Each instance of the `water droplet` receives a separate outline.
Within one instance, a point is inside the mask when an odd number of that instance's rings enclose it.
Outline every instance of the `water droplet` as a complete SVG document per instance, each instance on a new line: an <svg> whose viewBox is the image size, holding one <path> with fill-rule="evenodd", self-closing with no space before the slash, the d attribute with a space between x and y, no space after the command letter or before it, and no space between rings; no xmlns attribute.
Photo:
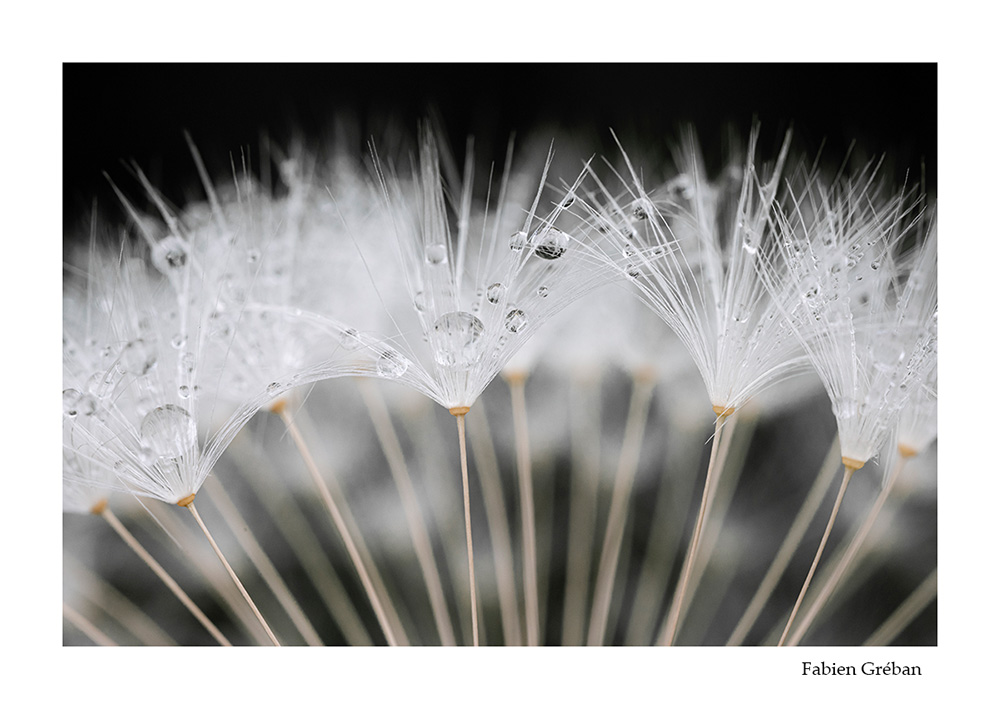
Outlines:
<svg viewBox="0 0 1000 709"><path fill-rule="evenodd" d="M357 349L363 344L361 338L360 333L354 328L347 328L339 333L338 337L340 344L345 350L352 351Z"/></svg>
<svg viewBox="0 0 1000 709"><path fill-rule="evenodd" d="M646 207L643 202L637 200L632 204L631 215L633 219L641 221L647 220L650 217Z"/></svg>
<svg viewBox="0 0 1000 709"><path fill-rule="evenodd" d="M180 458L193 453L197 446L197 429L194 421L186 410L170 403L152 410L144 417L140 426L140 443L148 448L158 457L172 459Z"/></svg>
<svg viewBox="0 0 1000 709"><path fill-rule="evenodd" d="M525 314L522 310L516 309L511 309L508 313L505 319L505 326L508 331L515 333L521 330L527 323L527 319Z"/></svg>
<svg viewBox="0 0 1000 709"><path fill-rule="evenodd" d="M435 323L431 336L431 343L436 363L450 369L467 370L477 363L482 353L482 338L485 328L481 320L470 313L459 311L445 314Z"/></svg>
<svg viewBox="0 0 1000 709"><path fill-rule="evenodd" d="M117 370L113 368L102 374L99 372L94 374L88 379L86 387L88 393L93 396L99 399L105 399L111 396L114 390L117 378Z"/></svg>
<svg viewBox="0 0 1000 709"><path fill-rule="evenodd" d="M690 200L694 198L695 194L695 187L694 182L690 176L685 173L681 173L669 181L664 187L670 195L675 197L679 194L685 199Z"/></svg>
<svg viewBox="0 0 1000 709"><path fill-rule="evenodd" d="M121 355L121 363L125 372L139 376L145 375L157 362L156 352L153 346L141 339L130 341L123 349Z"/></svg>
<svg viewBox="0 0 1000 709"><path fill-rule="evenodd" d="M281 383L274 381L267 385L266 389L266 393L271 394L278 392L281 388Z"/></svg>
<svg viewBox="0 0 1000 709"><path fill-rule="evenodd" d="M171 340L171 346L175 349L181 350L187 343L187 337L181 333L177 333Z"/></svg>
<svg viewBox="0 0 1000 709"><path fill-rule="evenodd" d="M567 250L570 240L569 235L559 229L551 227L544 227L533 235L531 240L534 247L534 254L539 257L548 260L553 260L562 256Z"/></svg>
<svg viewBox="0 0 1000 709"><path fill-rule="evenodd" d="M570 207L574 204L576 199L575 195L569 194L564 200L561 205L561 208L566 209Z"/></svg>
<svg viewBox="0 0 1000 709"><path fill-rule="evenodd" d="M447 263L448 259L448 254L446 245L442 243L437 243L433 244L428 244L425 248L425 258L427 263L433 265L438 265Z"/></svg>
<svg viewBox="0 0 1000 709"><path fill-rule="evenodd" d="M833 405L833 412L837 419L842 420L852 419L858 415L858 404L855 399L848 397L841 397L834 400Z"/></svg>
<svg viewBox="0 0 1000 709"><path fill-rule="evenodd" d="M543 286L539 286L536 292L538 296L544 298L548 296L549 290L546 286L542 285Z"/></svg>
<svg viewBox="0 0 1000 709"><path fill-rule="evenodd" d="M501 301L506 291L504 284L497 282L489 286L486 293L487 300L491 303L495 304Z"/></svg>
<svg viewBox="0 0 1000 709"><path fill-rule="evenodd" d="M178 389L178 396L182 399L188 399L190 395L190 390L189 386L185 385L180 385Z"/></svg>
<svg viewBox="0 0 1000 709"><path fill-rule="evenodd" d="M250 264L256 264L260 260L261 256L261 251L256 248L252 248L247 251L247 262Z"/></svg>
<svg viewBox="0 0 1000 709"><path fill-rule="evenodd" d="M65 416L72 418L76 416L78 412L78 405L83 395L80 391L71 388L63 390L63 412Z"/></svg>
<svg viewBox="0 0 1000 709"><path fill-rule="evenodd" d="M524 231L518 231L511 235L509 242L509 246L512 251L521 251L528 243L528 234Z"/></svg>
<svg viewBox="0 0 1000 709"><path fill-rule="evenodd" d="M421 290L414 294L413 304L415 309L419 312L425 312L427 309L427 301L425 292Z"/></svg>
<svg viewBox="0 0 1000 709"><path fill-rule="evenodd" d="M170 235L159 241L152 249L151 258L153 264L161 273L168 275L179 270L184 267L187 261L187 245L181 238Z"/></svg>
<svg viewBox="0 0 1000 709"><path fill-rule="evenodd" d="M190 352L184 352L180 358L180 363L184 371L190 374L194 372L196 367L196 359L194 353Z"/></svg>
<svg viewBox="0 0 1000 709"><path fill-rule="evenodd" d="M744 250L752 256L756 256L758 249L752 232L747 231L744 236L743 245Z"/></svg>
<svg viewBox="0 0 1000 709"><path fill-rule="evenodd" d="M871 269L873 270L877 270L881 266L880 261L876 260L873 260L871 264Z"/></svg>
<svg viewBox="0 0 1000 709"><path fill-rule="evenodd" d="M403 375L406 371L409 365L408 361L397 352L390 349L385 349L376 362L376 371L381 376L391 378L397 378Z"/></svg>

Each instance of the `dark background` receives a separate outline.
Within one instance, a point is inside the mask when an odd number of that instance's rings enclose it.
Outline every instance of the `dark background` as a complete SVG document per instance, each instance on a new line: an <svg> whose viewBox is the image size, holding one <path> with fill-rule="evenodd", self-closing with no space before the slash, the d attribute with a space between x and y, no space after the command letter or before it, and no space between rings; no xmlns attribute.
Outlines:
<svg viewBox="0 0 1000 709"><path fill-rule="evenodd" d="M636 144L660 149L682 123L694 123L710 159L728 125L745 137L755 115L761 122L761 146L765 156L791 124L799 148L814 156L820 149L829 160L841 160L853 140L857 156L888 155L886 169L898 180L924 173L928 188L936 189L937 68L935 64L396 64L268 65L242 64L68 64L64 66L64 229L70 231L87 221L94 200L110 215L121 213L102 173L106 171L128 194L141 194L124 163L133 159L168 197L179 201L198 180L182 131L189 130L213 174L228 172L230 157L245 149L255 161L263 134L278 146L298 137L317 147L348 124L359 155L365 154L365 139L415 131L418 120L435 111L459 153L467 135L475 136L477 155L502 159L509 134L560 128L574 132L588 149L614 155L615 149L608 129L613 127L627 147Z"/></svg>

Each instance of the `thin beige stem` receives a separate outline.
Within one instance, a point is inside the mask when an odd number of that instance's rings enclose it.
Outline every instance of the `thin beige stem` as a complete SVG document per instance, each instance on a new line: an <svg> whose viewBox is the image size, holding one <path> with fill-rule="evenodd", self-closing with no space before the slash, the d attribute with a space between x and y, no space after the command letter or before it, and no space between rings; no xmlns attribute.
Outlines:
<svg viewBox="0 0 1000 709"><path fill-rule="evenodd" d="M238 589L271 641L276 646L281 646L243 585L221 551L195 507L192 496L191 500L185 505L190 512Z"/></svg>
<svg viewBox="0 0 1000 709"><path fill-rule="evenodd" d="M712 442L709 463L698 515L682 568L680 580L669 610L660 638L659 644L669 646L673 645L680 623L684 599L694 560L697 554L706 511L709 505L710 492L714 489L714 477L716 473L718 451L723 424L728 414L722 413L717 416Z"/></svg>
<svg viewBox="0 0 1000 709"><path fill-rule="evenodd" d="M670 475L674 471L688 471L697 467L702 450L701 446L691 446L689 441L697 435L690 427L690 421L683 413L676 412L667 426L666 450L670 454L664 458L659 488L653 510L653 521L646 540L646 550L640 572L624 644L632 646L647 646L657 640L656 617L662 604L665 582L680 550L683 527L675 521L684 518L694 502L696 475Z"/></svg>
<svg viewBox="0 0 1000 709"><path fill-rule="evenodd" d="M469 481L466 446L465 427L465 416L468 410L452 409L451 411L455 417L457 422L460 451L466 533L466 539L469 574L470 599L473 639L473 646L478 647L479 643L478 614L471 519Z"/></svg>
<svg viewBox="0 0 1000 709"><path fill-rule="evenodd" d="M684 603L680 615L680 622L686 622L687 614L703 576L707 570L721 533L726 514L740 476L741 469L734 474L726 475L728 464L733 462L730 455L735 430L746 434L747 442L754 429L753 416L749 417L750 425L745 425L749 418L742 412L731 414L723 428L718 455L717 472L709 498L709 502L706 510L699 550L692 564L692 570ZM739 416L740 426L735 425ZM741 455L745 455L745 448Z"/></svg>
<svg viewBox="0 0 1000 709"><path fill-rule="evenodd" d="M149 509L149 516L140 516L138 522L145 525L149 533L154 534L163 532L176 543L163 547L167 551L173 553L175 557L193 566L208 583L220 604L230 617L244 628L252 644L263 645L271 641L244 600L213 552L202 549L200 531L196 532L175 515L171 514L154 517L155 509Z"/></svg>
<svg viewBox="0 0 1000 709"><path fill-rule="evenodd" d="M229 497L215 478L209 476L203 489L234 535L242 548L308 645L315 647L324 646L321 638L286 585L272 562Z"/></svg>
<svg viewBox="0 0 1000 709"><path fill-rule="evenodd" d="M787 641L787 646L797 646L836 589L867 539L878 516L892 492L899 475L906 462L906 457L899 456L896 461L887 483L873 504L867 516L855 532L847 549L840 557L832 573L826 580L819 592L808 607L801 620Z"/></svg>
<svg viewBox="0 0 1000 709"><path fill-rule="evenodd" d="M321 601L341 631L347 643L353 646L370 646L372 641L354 603L349 596L301 507L286 486L274 484L271 476L263 472L261 463L265 458L256 444L248 450L249 436L240 436L227 448L227 455L238 460L240 469L248 471L245 477L298 561L304 572L318 592Z"/></svg>
<svg viewBox="0 0 1000 709"><path fill-rule="evenodd" d="M103 506L98 513L136 554L140 557L219 644L225 646L231 646L230 642L180 587L176 582L125 527L107 506Z"/></svg>
<svg viewBox="0 0 1000 709"><path fill-rule="evenodd" d="M513 415L522 527L523 563L523 577L527 646L535 646L539 645L539 611L534 501L531 467L530 444L525 391L525 375L516 373L505 377L510 389Z"/></svg>
<svg viewBox="0 0 1000 709"><path fill-rule="evenodd" d="M80 613L64 602L63 605L63 615L70 623L82 632L93 642L97 645L109 647L116 647L119 645L100 630Z"/></svg>
<svg viewBox="0 0 1000 709"><path fill-rule="evenodd" d="M485 507L493 554L504 641L505 645L520 646L522 642L511 535L498 462L483 407L479 406L470 410L467 429L470 439Z"/></svg>
<svg viewBox="0 0 1000 709"><path fill-rule="evenodd" d="M598 569L588 631L588 646L598 646L603 643L606 632L612 594L625 528L629 502L639 461L650 402L655 383L652 376L637 374L634 378L630 405L625 427L625 431L613 488L612 497Z"/></svg>
<svg viewBox="0 0 1000 709"><path fill-rule="evenodd" d="M561 645L576 646L584 643L592 561L592 551L597 515L600 466L601 412L600 376L575 378L571 381L570 398L570 424L572 471L569 483L569 510L566 581L564 595Z"/></svg>
<svg viewBox="0 0 1000 709"><path fill-rule="evenodd" d="M836 500L825 530L804 583L779 640L777 644L779 647L784 645L787 636L817 567L832 529L851 478L857 468L845 464L843 476Z"/></svg>
<svg viewBox="0 0 1000 709"><path fill-rule="evenodd" d="M363 562L358 546L345 521L344 515L334 501L329 489L320 472L293 417L286 406L282 406L277 411L293 440L319 492L335 526L345 545L389 645L398 645L396 633L388 618L380 596L373 583L372 578Z"/></svg>
<svg viewBox="0 0 1000 709"><path fill-rule="evenodd" d="M863 644L863 646L887 646L937 597L937 568L935 568L913 593L890 615Z"/></svg>
<svg viewBox="0 0 1000 709"><path fill-rule="evenodd" d="M384 400L375 384L368 380L361 380L360 389L401 499L410 534L428 593L432 611L442 645L451 646L456 645L454 632L445 597L440 573L434 559L433 549L403 451Z"/></svg>
<svg viewBox="0 0 1000 709"><path fill-rule="evenodd" d="M799 546L835 475L840 468L839 441L835 436L819 474L816 478L771 564L767 570L758 588L727 642L727 646L736 646L742 643L758 619L762 611Z"/></svg>

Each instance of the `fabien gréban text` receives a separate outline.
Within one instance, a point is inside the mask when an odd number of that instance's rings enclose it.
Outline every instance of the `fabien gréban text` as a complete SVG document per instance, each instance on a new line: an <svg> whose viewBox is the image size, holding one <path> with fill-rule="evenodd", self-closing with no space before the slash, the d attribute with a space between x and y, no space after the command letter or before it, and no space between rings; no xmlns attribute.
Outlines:
<svg viewBox="0 0 1000 709"><path fill-rule="evenodd" d="M851 665L832 663L802 661L802 675L829 676L922 676L921 666L916 665L901 665L894 662L865 662L860 665Z"/></svg>

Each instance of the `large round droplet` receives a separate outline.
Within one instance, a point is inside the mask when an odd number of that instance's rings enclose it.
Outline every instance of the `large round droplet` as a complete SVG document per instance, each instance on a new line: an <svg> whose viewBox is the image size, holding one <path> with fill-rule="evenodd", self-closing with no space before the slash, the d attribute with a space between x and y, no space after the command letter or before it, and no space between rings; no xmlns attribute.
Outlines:
<svg viewBox="0 0 1000 709"><path fill-rule="evenodd" d="M442 243L438 243L434 244L428 244L425 248L425 256L426 262L432 265L437 265L446 263L448 260L448 254L446 245Z"/></svg>
<svg viewBox="0 0 1000 709"><path fill-rule="evenodd" d="M155 366L157 359L156 351L152 344L140 339L129 342L121 351L121 364L125 372L138 376L144 375Z"/></svg>
<svg viewBox="0 0 1000 709"><path fill-rule="evenodd" d="M505 326L509 332L515 333L521 330L527 323L527 318L524 312L519 309L513 309L507 313L505 320Z"/></svg>
<svg viewBox="0 0 1000 709"><path fill-rule="evenodd" d="M485 328L481 320L468 312L459 311L444 314L434 325L430 340L436 362L444 368L463 370L469 369L477 363L482 353L482 339Z"/></svg>
<svg viewBox="0 0 1000 709"><path fill-rule="evenodd" d="M172 404L168 404L152 410L144 417L140 426L140 444L149 448L157 457L178 458L194 452L197 446L197 429L194 421L186 410Z"/></svg>
<svg viewBox="0 0 1000 709"><path fill-rule="evenodd" d="M561 257L566 251L570 242L570 238L568 234L554 227L549 226L537 231L532 237L532 244L534 247L534 254L539 257L547 260L551 260Z"/></svg>
<svg viewBox="0 0 1000 709"><path fill-rule="evenodd" d="M159 241L152 249L151 259L155 267L167 276L183 268L187 261L187 246L183 240L178 237L171 235Z"/></svg>
<svg viewBox="0 0 1000 709"><path fill-rule="evenodd" d="M403 375L406 371L409 364L407 360L396 351L387 349L383 351L376 362L376 371L381 377L397 378Z"/></svg>

